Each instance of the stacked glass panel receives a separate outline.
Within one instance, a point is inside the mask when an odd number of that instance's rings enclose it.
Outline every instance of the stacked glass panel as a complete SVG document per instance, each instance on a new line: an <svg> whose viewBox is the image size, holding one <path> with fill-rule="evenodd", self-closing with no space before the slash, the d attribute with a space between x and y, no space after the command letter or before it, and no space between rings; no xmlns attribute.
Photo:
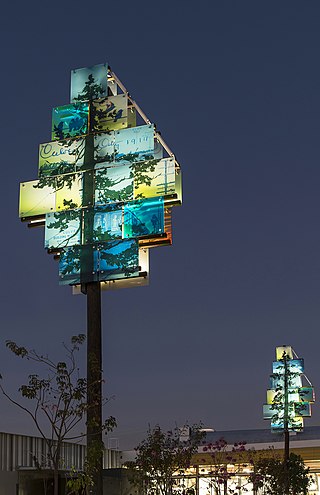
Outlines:
<svg viewBox="0 0 320 495"><path fill-rule="evenodd" d="M51 141L39 146L39 179L22 183L20 187L20 203L19 214L22 219L45 219L45 247L48 251L57 253L60 257L59 272L60 283L74 285L91 282L115 280L141 276L141 249L171 243L171 205L181 203L181 179L180 170L172 156L164 157L162 148L157 140L154 125L148 124L136 125L136 112L125 93L117 94L117 85L112 81L108 89L108 64L101 64L94 67L74 70L71 74L71 103L53 109L52 120Z"/></svg>
<svg viewBox="0 0 320 495"><path fill-rule="evenodd" d="M311 417L311 405L315 400L314 390L312 386L303 386L302 381L304 374L304 359L294 359L292 348L289 346L276 347L276 356L277 360L273 362L270 378L270 387L267 391L267 403L263 405L263 415L264 419L271 420L271 431L282 431L286 428L290 431L302 431L305 417Z"/></svg>

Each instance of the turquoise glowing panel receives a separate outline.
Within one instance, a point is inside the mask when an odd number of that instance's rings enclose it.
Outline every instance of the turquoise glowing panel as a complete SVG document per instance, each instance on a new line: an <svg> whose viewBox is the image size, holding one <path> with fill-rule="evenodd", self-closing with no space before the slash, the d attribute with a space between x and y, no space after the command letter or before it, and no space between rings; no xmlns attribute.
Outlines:
<svg viewBox="0 0 320 495"><path fill-rule="evenodd" d="M81 169L83 165L85 146L85 138L77 138L75 139L70 139L41 144L39 148L39 176L52 176L76 171L77 169Z"/></svg>
<svg viewBox="0 0 320 495"><path fill-rule="evenodd" d="M139 275L139 252L138 241L134 239L126 240L113 241L102 244L99 250L99 280L101 281L121 279L122 278L135 277Z"/></svg>
<svg viewBox="0 0 320 495"><path fill-rule="evenodd" d="M128 126L128 120L127 97L124 93L120 95L114 96L93 101L91 109L91 126L93 132L102 132L123 129Z"/></svg>
<svg viewBox="0 0 320 495"><path fill-rule="evenodd" d="M169 159L155 160L146 160L148 161L134 163L132 166L134 177L134 195L135 199L156 197L157 196L163 196L170 195L175 193L175 163L173 158L167 158Z"/></svg>
<svg viewBox="0 0 320 495"><path fill-rule="evenodd" d="M78 103L54 108L52 114L52 140L62 140L68 138L78 137L87 134L88 132L89 105L85 102L80 102Z"/></svg>
<svg viewBox="0 0 320 495"><path fill-rule="evenodd" d="M107 95L107 86L108 64L100 64L91 67L75 69L71 71L71 102L91 100L96 98L100 98Z"/></svg>
<svg viewBox="0 0 320 495"><path fill-rule="evenodd" d="M288 429L294 431L299 431L303 429L303 418L301 417L297 417L290 419L288 422ZM280 419L272 419L271 424L271 429L274 431L283 431L284 427L284 423L283 419L278 418Z"/></svg>
<svg viewBox="0 0 320 495"><path fill-rule="evenodd" d="M137 200L124 205L124 214L123 237L125 238L149 236L155 236L164 233L164 203L163 198L149 198L151 199Z"/></svg>
<svg viewBox="0 0 320 495"><path fill-rule="evenodd" d="M81 244L81 210L67 210L67 211L52 213L46 215L45 230L45 248L50 249L58 249Z"/></svg>
<svg viewBox="0 0 320 495"><path fill-rule="evenodd" d="M110 166L114 160L115 141L114 132L100 134L94 135L94 156L95 168L99 168L103 167Z"/></svg>
<svg viewBox="0 0 320 495"><path fill-rule="evenodd" d="M93 233L93 241L107 241L114 240L122 238L122 207L117 205L111 205L107 207L99 207L95 208L94 212Z"/></svg>
<svg viewBox="0 0 320 495"><path fill-rule="evenodd" d="M312 387L301 387L299 390L299 396L301 401L304 402L311 402L311 403L315 401L315 397L314 388Z"/></svg>
<svg viewBox="0 0 320 495"><path fill-rule="evenodd" d="M122 165L122 166L99 169L95 171L95 205L105 205L109 203L129 201L133 200L133 179L131 169L129 165Z"/></svg>
<svg viewBox="0 0 320 495"><path fill-rule="evenodd" d="M131 163L135 161L142 161L154 157L154 125L144 125L119 131L115 131L115 161L119 163Z"/></svg>
<svg viewBox="0 0 320 495"><path fill-rule="evenodd" d="M288 374L293 373L304 373L304 360L302 359L293 359L287 361L287 366ZM275 361L277 362L273 362L273 373L280 374L284 374L285 370L285 366L283 361Z"/></svg>
<svg viewBox="0 0 320 495"><path fill-rule="evenodd" d="M91 245L87 245L83 246L75 246L66 248L61 250L59 265L59 285L75 285L83 283L94 282L98 281L98 275L97 270L99 262L98 261L98 251Z"/></svg>
<svg viewBox="0 0 320 495"><path fill-rule="evenodd" d="M311 417L311 404L308 402L302 402L300 403L296 403L295 406L295 410L296 416L307 417Z"/></svg>

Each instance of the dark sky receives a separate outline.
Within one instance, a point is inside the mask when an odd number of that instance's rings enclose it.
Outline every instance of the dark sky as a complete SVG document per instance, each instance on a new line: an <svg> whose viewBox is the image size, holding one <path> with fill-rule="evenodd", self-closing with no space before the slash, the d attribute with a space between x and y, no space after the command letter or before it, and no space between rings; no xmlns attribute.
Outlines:
<svg viewBox="0 0 320 495"><path fill-rule="evenodd" d="M150 287L103 293L103 354L107 396L114 396L105 413L116 415L119 427L111 436L119 439L121 449L133 447L144 436L149 423L164 426L202 421L206 426L221 430L269 427L262 419L262 408L276 345L289 344L306 360L306 373L319 392L320 303L320 63L320 4L315 1L200 1L194 2L151 1L129 2L22 3L8 2L1 15L1 160L2 164L1 321L0 370L10 391L23 382L24 366L5 349L4 340L11 339L62 359L61 343L74 334L86 331L86 297L72 296L70 288L58 286L58 265L44 250L42 229L29 230L18 218L18 182L37 179L38 144L50 140L51 108L69 103L70 69L108 62L176 154L184 175L184 205L173 214L174 245L150 251ZM31 423L0 397L0 431L35 433ZM313 418L306 423L314 426L320 423L320 407L315 403Z"/></svg>

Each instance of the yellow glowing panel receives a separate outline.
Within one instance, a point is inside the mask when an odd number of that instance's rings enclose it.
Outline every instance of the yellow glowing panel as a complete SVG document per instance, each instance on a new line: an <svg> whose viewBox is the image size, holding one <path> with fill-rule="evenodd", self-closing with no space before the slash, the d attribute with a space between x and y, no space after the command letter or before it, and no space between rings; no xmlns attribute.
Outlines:
<svg viewBox="0 0 320 495"><path fill-rule="evenodd" d="M29 181L31 182L20 183L20 190L19 217L29 217L43 215L50 212L55 211L55 188L50 186L39 187L40 183L39 181Z"/></svg>
<svg viewBox="0 0 320 495"><path fill-rule="evenodd" d="M277 392L274 390L267 390L267 404L272 404L274 403L274 399Z"/></svg>
<svg viewBox="0 0 320 495"><path fill-rule="evenodd" d="M284 357L283 356L284 351L289 359L293 359L293 355L292 348L291 346L282 346L280 347L276 347L276 360L280 360Z"/></svg>
<svg viewBox="0 0 320 495"><path fill-rule="evenodd" d="M82 206L82 174L75 174L70 177L66 180L67 176L65 175L63 176L64 182L61 186L57 188L56 197L56 211L60 211L68 209L73 209L78 208Z"/></svg>

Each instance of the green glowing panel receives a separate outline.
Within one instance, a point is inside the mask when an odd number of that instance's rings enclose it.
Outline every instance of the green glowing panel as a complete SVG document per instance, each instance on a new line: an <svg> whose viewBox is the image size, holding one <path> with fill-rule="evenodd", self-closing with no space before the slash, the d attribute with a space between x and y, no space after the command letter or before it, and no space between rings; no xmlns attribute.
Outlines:
<svg viewBox="0 0 320 495"><path fill-rule="evenodd" d="M112 167L96 170L95 175L95 205L104 205L110 202L118 202L131 201L133 198L133 179L131 169L129 165L124 165L117 167Z"/></svg>
<svg viewBox="0 0 320 495"><path fill-rule="evenodd" d="M91 100L96 98L100 98L107 95L107 86L108 64L100 64L91 67L75 69L71 71L71 102Z"/></svg>
<svg viewBox="0 0 320 495"><path fill-rule="evenodd" d="M119 95L92 101L91 113L91 125L93 132L102 132L123 129L128 126L127 96L124 93Z"/></svg>
<svg viewBox="0 0 320 495"><path fill-rule="evenodd" d="M311 402L311 403L315 402L315 397L314 388L312 387L301 387L299 390L299 396L301 401L304 402Z"/></svg>
<svg viewBox="0 0 320 495"><path fill-rule="evenodd" d="M46 215L45 232L45 248L50 249L58 249L81 244L81 210L67 210L67 211L52 213Z"/></svg>
<svg viewBox="0 0 320 495"><path fill-rule="evenodd" d="M99 253L99 280L102 281L113 280L131 277L137 277L139 274L139 252L138 241L134 239L127 240L111 241L100 246Z"/></svg>
<svg viewBox="0 0 320 495"><path fill-rule="evenodd" d="M87 134L88 132L89 105L85 102L79 102L79 103L62 106L53 109L52 114L52 140L62 140L68 138L78 137Z"/></svg>
<svg viewBox="0 0 320 495"><path fill-rule="evenodd" d="M293 406L295 407L295 412L296 416L307 417L311 417L311 404L308 402L299 402L301 403L297 403Z"/></svg>
<svg viewBox="0 0 320 495"><path fill-rule="evenodd" d="M30 217L42 215L54 211L56 207L56 200L55 187L51 185L44 185L39 181L32 181L28 182L20 183L20 186L19 217Z"/></svg>
<svg viewBox="0 0 320 495"><path fill-rule="evenodd" d="M119 131L115 131L115 161L119 163L131 163L135 161L142 161L154 157L154 125L144 125Z"/></svg>
<svg viewBox="0 0 320 495"><path fill-rule="evenodd" d="M57 177L56 207L56 211L63 210L80 208L82 206L82 202L83 174L79 173L80 174L68 174Z"/></svg>
<svg viewBox="0 0 320 495"><path fill-rule="evenodd" d="M143 162L139 162L132 165L134 173L134 195L135 199L156 197L157 196L163 196L170 195L175 193L175 163L173 158L167 158L169 159L155 160L148 160Z"/></svg>
<svg viewBox="0 0 320 495"><path fill-rule="evenodd" d="M124 205L124 214L123 237L125 238L149 236L155 236L164 233L164 202L163 198L150 198L152 199L137 200Z"/></svg>
<svg viewBox="0 0 320 495"><path fill-rule="evenodd" d="M94 156L95 168L99 168L103 167L110 166L114 160L115 141L114 132L100 134L94 135Z"/></svg>
<svg viewBox="0 0 320 495"><path fill-rule="evenodd" d="M94 212L93 233L93 241L107 241L114 240L122 238L122 230L123 216L122 207L116 204L105 207L99 207L95 208Z"/></svg>
<svg viewBox="0 0 320 495"><path fill-rule="evenodd" d="M70 139L41 144L39 148L39 176L51 176L73 172L77 169L81 169L83 165L85 146L85 138L77 138L75 139Z"/></svg>

